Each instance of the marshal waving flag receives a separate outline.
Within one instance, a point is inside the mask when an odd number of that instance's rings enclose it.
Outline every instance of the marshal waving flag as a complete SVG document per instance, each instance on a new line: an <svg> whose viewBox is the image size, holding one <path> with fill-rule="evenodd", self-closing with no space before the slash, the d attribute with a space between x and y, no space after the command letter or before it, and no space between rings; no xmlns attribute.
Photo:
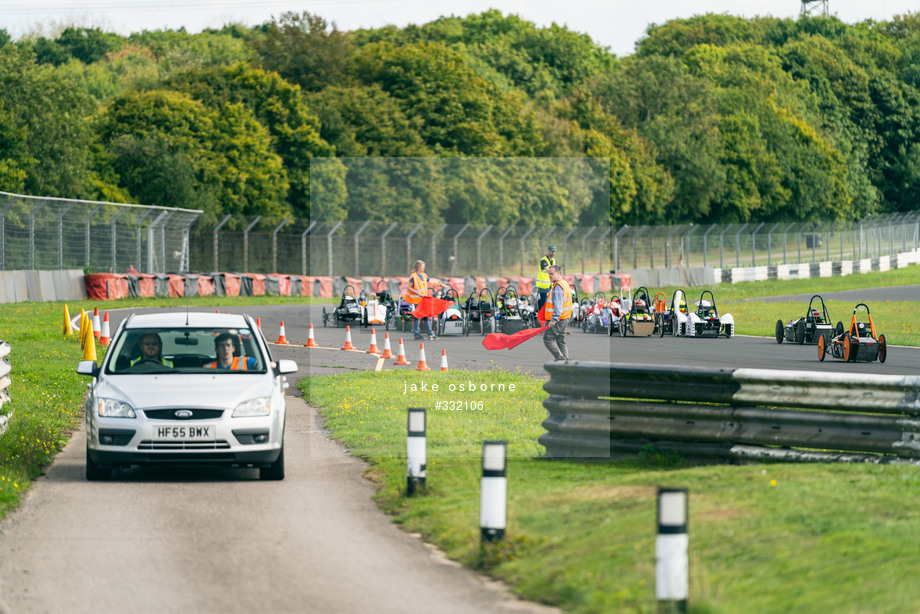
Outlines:
<svg viewBox="0 0 920 614"><path fill-rule="evenodd" d="M510 349L538 335L550 327L548 326L537 328L525 329L510 335L499 333L492 333L485 336L481 344L488 350Z"/></svg>
<svg viewBox="0 0 920 614"><path fill-rule="evenodd" d="M412 314L415 318L431 317L439 315L448 309L455 302L436 298L429 296L424 296Z"/></svg>

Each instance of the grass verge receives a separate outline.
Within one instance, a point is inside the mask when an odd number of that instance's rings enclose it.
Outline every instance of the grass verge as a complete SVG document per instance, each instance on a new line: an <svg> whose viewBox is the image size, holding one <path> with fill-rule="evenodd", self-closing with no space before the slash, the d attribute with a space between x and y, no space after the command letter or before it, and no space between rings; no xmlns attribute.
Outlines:
<svg viewBox="0 0 920 614"><path fill-rule="evenodd" d="M920 585L912 581L912 571L920 562L920 553L903 538L920 532L920 474L917 467L838 465L755 464L739 466L691 466L677 458L648 453L633 461L597 463L541 459L542 448L535 443L545 412L541 404L547 393L526 373L452 371L444 373L386 372L304 378L299 384L309 402L319 407L329 430L353 452L371 462L371 476L378 482L378 504L408 530L420 533L456 560L508 582L523 598L557 605L567 612L655 612L655 500L657 486L684 486L690 490L690 612L786 612L790 611L897 612L912 610L920 600ZM505 542L482 549L479 544L478 509L481 443L485 438L509 440L508 528ZM406 406L428 407L427 495L405 497ZM479 386L504 383L506 390L467 394L445 388L467 382ZM437 401L483 402L483 410L436 410Z"/></svg>

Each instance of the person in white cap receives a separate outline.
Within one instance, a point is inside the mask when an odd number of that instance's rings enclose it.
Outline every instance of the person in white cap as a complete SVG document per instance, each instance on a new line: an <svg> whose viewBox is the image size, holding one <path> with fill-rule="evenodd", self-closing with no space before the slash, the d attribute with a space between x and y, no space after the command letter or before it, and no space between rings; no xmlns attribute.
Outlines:
<svg viewBox="0 0 920 614"><path fill-rule="evenodd" d="M550 277L547 271L548 267L556 265L554 257L557 250L555 245L552 244L547 247L547 254L540 260L537 280L538 300L536 306L536 313L540 313L546 301L551 285Z"/></svg>

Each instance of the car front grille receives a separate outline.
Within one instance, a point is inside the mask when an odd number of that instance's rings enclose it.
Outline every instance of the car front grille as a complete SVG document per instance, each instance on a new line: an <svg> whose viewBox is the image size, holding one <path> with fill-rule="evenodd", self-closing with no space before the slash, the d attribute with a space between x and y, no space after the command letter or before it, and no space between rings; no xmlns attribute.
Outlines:
<svg viewBox="0 0 920 614"><path fill-rule="evenodd" d="M144 413L147 418L153 420L199 420L216 419L221 417L225 410L223 409L182 408L171 408L167 409L160 409L144 410ZM193 413L191 416L182 418L176 417L176 412L184 409Z"/></svg>
<svg viewBox="0 0 920 614"><path fill-rule="evenodd" d="M202 441L164 441L142 440L138 445L137 450L160 451L187 451L210 450L222 450L230 448L230 444L224 440Z"/></svg>

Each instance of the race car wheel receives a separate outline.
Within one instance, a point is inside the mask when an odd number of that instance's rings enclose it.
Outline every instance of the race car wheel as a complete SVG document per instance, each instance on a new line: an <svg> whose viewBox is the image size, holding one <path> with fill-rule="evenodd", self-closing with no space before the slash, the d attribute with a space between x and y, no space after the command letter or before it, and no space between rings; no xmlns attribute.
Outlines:
<svg viewBox="0 0 920 614"><path fill-rule="evenodd" d="M587 332L587 320L585 319L586 320L582 320L582 330L583 332Z"/></svg>
<svg viewBox="0 0 920 614"><path fill-rule="evenodd" d="M627 333L627 326L626 321L625 319L621 319L619 324L619 328L620 336L625 338Z"/></svg>
<svg viewBox="0 0 920 614"><path fill-rule="evenodd" d="M731 338L733 335L733 324L727 324L725 325L724 326L724 331L726 338Z"/></svg>
<svg viewBox="0 0 920 614"><path fill-rule="evenodd" d="M878 359L880 363L885 363L887 356L887 344L886 340L885 335L880 335L879 340L879 344Z"/></svg>
<svg viewBox="0 0 920 614"><path fill-rule="evenodd" d="M839 337L841 335L844 333L844 326L842 322L843 321L838 321L835 328L835 336Z"/></svg>
<svg viewBox="0 0 920 614"><path fill-rule="evenodd" d="M819 361L823 362L825 357L826 351L826 338L824 335L820 335L818 341L818 355Z"/></svg>
<svg viewBox="0 0 920 614"><path fill-rule="evenodd" d="M664 319L662 317L659 322L658 330L659 336L659 337L663 337L665 333Z"/></svg>
<svg viewBox="0 0 920 614"><path fill-rule="evenodd" d="M328 315L324 306L322 312L323 327L327 327Z"/></svg>
<svg viewBox="0 0 920 614"><path fill-rule="evenodd" d="M797 324L795 330L795 339L798 344L802 345L805 341L806 334L804 321L800 320Z"/></svg>
<svg viewBox="0 0 920 614"><path fill-rule="evenodd" d="M782 320L777 320L775 327L775 338L777 343L780 344L784 341L784 325Z"/></svg>
<svg viewBox="0 0 920 614"><path fill-rule="evenodd" d="M851 339L848 333L843 339L843 359L845 362L849 362L851 357Z"/></svg>

